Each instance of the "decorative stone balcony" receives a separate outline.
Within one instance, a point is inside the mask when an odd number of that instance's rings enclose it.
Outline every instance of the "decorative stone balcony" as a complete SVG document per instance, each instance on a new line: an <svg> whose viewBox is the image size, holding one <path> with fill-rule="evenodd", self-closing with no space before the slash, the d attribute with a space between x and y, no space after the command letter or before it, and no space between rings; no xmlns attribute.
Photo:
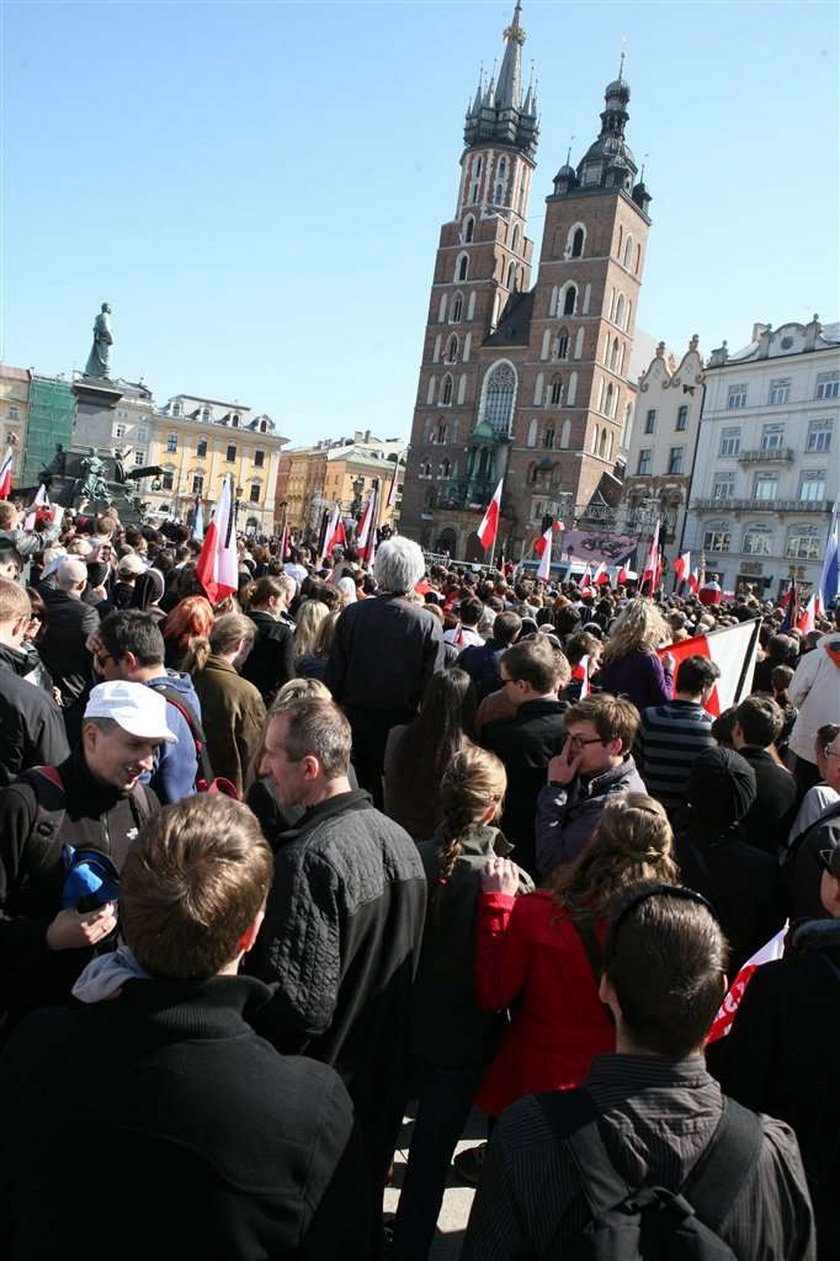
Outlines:
<svg viewBox="0 0 840 1261"><path fill-rule="evenodd" d="M692 501L689 509L699 513L711 512L722 515L745 512L789 513L828 514L833 510L833 502L824 500L790 500L774 498L753 498L745 499L723 498L710 499L706 498Z"/></svg>
<svg viewBox="0 0 840 1261"><path fill-rule="evenodd" d="M787 447L769 449L757 449L740 451L737 457L738 462L742 464L762 463L789 464L794 460L794 450Z"/></svg>

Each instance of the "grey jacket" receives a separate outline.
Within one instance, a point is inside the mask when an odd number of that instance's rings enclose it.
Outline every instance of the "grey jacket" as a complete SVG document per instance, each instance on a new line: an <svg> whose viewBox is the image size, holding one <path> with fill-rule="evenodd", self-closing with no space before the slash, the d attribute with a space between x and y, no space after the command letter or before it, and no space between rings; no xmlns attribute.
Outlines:
<svg viewBox="0 0 840 1261"><path fill-rule="evenodd" d="M595 830L604 806L618 795L629 792L646 792L646 787L638 772L632 755L628 755L621 764L588 781L577 775L568 785L549 784L542 788L537 799L536 830L536 864L539 875L546 875L556 864L569 862L578 856Z"/></svg>

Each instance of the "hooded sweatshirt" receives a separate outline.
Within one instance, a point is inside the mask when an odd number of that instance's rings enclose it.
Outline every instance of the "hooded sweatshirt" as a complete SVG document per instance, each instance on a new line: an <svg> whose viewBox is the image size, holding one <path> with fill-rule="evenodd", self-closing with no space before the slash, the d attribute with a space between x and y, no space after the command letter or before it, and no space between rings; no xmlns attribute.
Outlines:
<svg viewBox="0 0 840 1261"><path fill-rule="evenodd" d="M167 726L177 738L177 744L163 743L156 749L153 769L141 778L150 785L163 805L179 801L193 793L198 771L198 760L195 742L188 723L176 705L167 700ZM189 675L167 670L166 675L148 680L146 685L156 690L164 689L177 692L182 704L192 712L199 727L201 726L201 705Z"/></svg>

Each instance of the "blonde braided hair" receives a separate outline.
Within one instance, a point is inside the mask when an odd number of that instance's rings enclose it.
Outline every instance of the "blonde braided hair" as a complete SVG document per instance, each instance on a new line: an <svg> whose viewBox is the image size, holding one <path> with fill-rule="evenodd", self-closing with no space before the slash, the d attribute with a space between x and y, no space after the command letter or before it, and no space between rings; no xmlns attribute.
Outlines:
<svg viewBox="0 0 840 1261"><path fill-rule="evenodd" d="M462 838L467 831L481 821L490 805L501 806L507 785L507 775L503 764L495 754L472 744L456 753L445 773L441 785L440 799L442 820L441 829L443 837L439 849L439 864L438 885L445 885L450 878L456 862L462 850Z"/></svg>

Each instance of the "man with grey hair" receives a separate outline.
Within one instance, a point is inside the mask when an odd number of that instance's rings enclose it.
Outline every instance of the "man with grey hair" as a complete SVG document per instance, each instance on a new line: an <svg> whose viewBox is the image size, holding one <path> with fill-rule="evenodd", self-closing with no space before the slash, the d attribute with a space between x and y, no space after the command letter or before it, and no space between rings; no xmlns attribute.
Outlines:
<svg viewBox="0 0 840 1261"><path fill-rule="evenodd" d="M99 626L99 616L95 608L82 601L88 577L87 566L81 559L68 557L60 562L55 572L55 587L41 586L41 594L46 608L46 628L38 650L59 691L69 741L72 746L80 737L82 712L89 691L94 682L92 655L87 645L88 638Z"/></svg>
<svg viewBox="0 0 840 1261"><path fill-rule="evenodd" d="M270 779L282 807L305 807L302 819L275 844L275 873L261 933L247 965L249 971L278 988L258 1027L284 1053L303 1054L334 1066L344 1079L352 1099L369 1161L371 1222L381 1227L382 1191L408 1093L408 1027L412 986L418 962L425 918L426 882L417 846L400 826L373 808L368 793L350 788L351 731L347 720L330 700L303 699L269 715L259 771Z"/></svg>
<svg viewBox="0 0 840 1261"><path fill-rule="evenodd" d="M246 778L258 746L265 717L265 707L260 692L252 683L240 676L237 667L241 666L253 644L256 628L252 619L240 613L228 613L216 619L210 633L210 654L203 668L195 674L194 684L200 703L209 757L215 775L231 780L242 798Z"/></svg>
<svg viewBox="0 0 840 1261"><path fill-rule="evenodd" d="M376 554L374 573L378 589L376 596L347 606L339 617L324 680L336 701L343 707L351 725L353 737L353 763L361 786L371 793L375 806L382 807L382 778L385 746L390 727L412 721L430 675L444 667L444 649L441 625L423 604L412 599L414 588L425 572L425 562L419 545L399 535L381 545Z"/></svg>

